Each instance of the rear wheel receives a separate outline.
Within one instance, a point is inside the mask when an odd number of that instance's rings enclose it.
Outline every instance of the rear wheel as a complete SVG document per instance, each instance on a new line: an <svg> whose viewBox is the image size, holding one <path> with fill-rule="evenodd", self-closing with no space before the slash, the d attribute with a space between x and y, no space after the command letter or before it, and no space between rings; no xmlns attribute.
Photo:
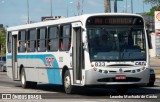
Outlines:
<svg viewBox="0 0 160 102"><path fill-rule="evenodd" d="M73 88L74 88L71 84L71 79L69 71L67 70L64 75L63 82L64 88L66 93L69 94L73 93Z"/></svg>
<svg viewBox="0 0 160 102"><path fill-rule="evenodd" d="M24 68L22 68L21 73L21 80L22 88L36 88L37 84L37 82L34 82L26 81L26 76Z"/></svg>

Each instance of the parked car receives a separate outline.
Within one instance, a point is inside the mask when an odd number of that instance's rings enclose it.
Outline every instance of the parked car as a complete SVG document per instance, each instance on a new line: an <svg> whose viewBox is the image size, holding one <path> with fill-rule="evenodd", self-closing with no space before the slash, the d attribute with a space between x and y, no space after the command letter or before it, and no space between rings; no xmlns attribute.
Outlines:
<svg viewBox="0 0 160 102"><path fill-rule="evenodd" d="M6 63L2 66L2 71L5 72L7 72Z"/></svg>
<svg viewBox="0 0 160 102"><path fill-rule="evenodd" d="M155 74L154 69L151 68L150 71L150 75L149 84L148 82L147 86L152 87L154 86L155 80Z"/></svg>
<svg viewBox="0 0 160 102"><path fill-rule="evenodd" d="M6 56L0 56L0 71L4 71L3 72L7 71L6 66Z"/></svg>

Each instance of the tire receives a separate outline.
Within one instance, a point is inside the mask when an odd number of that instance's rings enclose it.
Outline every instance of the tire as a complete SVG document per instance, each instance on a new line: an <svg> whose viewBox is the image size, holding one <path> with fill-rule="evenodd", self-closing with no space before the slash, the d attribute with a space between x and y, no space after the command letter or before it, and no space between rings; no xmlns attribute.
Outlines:
<svg viewBox="0 0 160 102"><path fill-rule="evenodd" d="M116 87L116 92L121 95L126 94L128 90L128 88L126 87L118 87L117 89Z"/></svg>
<svg viewBox="0 0 160 102"><path fill-rule="evenodd" d="M64 87L65 93L69 94L73 93L74 86L71 85L71 79L69 71L67 70L64 75L63 81L63 85Z"/></svg>
<svg viewBox="0 0 160 102"><path fill-rule="evenodd" d="M146 85L149 87L153 87L154 86L154 82L150 82Z"/></svg>
<svg viewBox="0 0 160 102"><path fill-rule="evenodd" d="M22 88L28 88L32 85L31 84L29 81L26 81L26 77L24 68L22 68L21 73L20 77L21 75L21 82Z"/></svg>
<svg viewBox="0 0 160 102"><path fill-rule="evenodd" d="M29 81L30 85L29 87L35 89L37 86L37 82L30 82Z"/></svg>

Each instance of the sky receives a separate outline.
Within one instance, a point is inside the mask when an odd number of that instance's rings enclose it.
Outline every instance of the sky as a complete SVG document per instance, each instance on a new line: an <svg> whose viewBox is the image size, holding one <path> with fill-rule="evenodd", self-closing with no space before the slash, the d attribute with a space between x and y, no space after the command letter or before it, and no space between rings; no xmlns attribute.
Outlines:
<svg viewBox="0 0 160 102"><path fill-rule="evenodd" d="M11 26L15 26L19 25L26 24L28 20L27 5L27 0L0 0L0 24L2 24L5 26L3 27ZM51 0L28 0L29 2L29 15L30 21L34 22L38 22L41 21L41 17L46 16L51 16ZM68 9L68 17L78 15L77 4L78 6L78 0L52 0L52 16L63 16L67 17L67 7ZM80 0L81 10L79 10L80 14L82 13L82 7L83 9L83 14L98 13L103 13L104 11L104 0ZM133 13L137 13L148 12L150 11L150 9L153 5L144 3L144 10L143 7L143 0L133 0ZM131 13L131 1L132 0L121 0L117 2L118 12L120 13L126 11L126 8L128 13ZM113 4L114 4L113 0L111 0L111 12L114 12ZM83 6L81 1L84 1ZM127 7L126 5L126 1L127 1Z"/></svg>

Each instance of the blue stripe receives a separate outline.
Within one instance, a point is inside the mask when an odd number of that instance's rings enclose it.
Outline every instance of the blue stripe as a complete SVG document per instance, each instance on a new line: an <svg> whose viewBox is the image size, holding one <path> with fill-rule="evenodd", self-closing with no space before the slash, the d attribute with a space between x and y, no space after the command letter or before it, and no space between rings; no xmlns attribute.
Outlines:
<svg viewBox="0 0 160 102"><path fill-rule="evenodd" d="M17 55L17 58L20 59L41 59L43 62L45 67L45 64L47 64L46 58L54 58L54 61L50 64L54 65L46 69L48 77L49 83L54 84L58 84L62 85L62 78L60 74L60 71L57 60L52 54L41 54L37 55ZM9 55L8 54L7 59L12 59L12 57L13 56ZM56 68L57 69L52 69L52 68Z"/></svg>

